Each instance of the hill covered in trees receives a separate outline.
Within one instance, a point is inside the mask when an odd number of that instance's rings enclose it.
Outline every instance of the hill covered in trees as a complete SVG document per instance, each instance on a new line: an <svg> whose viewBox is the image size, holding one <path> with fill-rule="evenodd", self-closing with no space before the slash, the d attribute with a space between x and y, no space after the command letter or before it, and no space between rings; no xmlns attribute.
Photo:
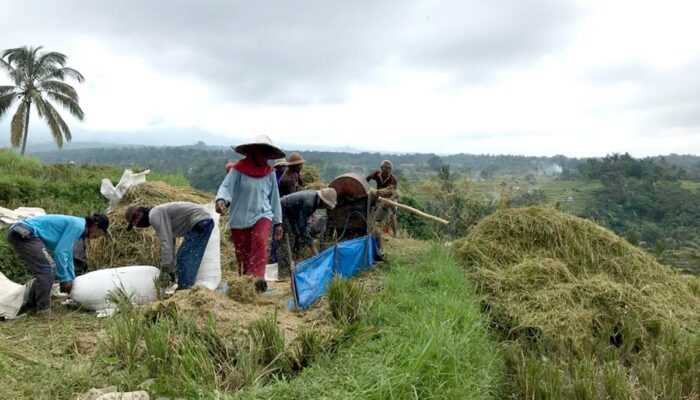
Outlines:
<svg viewBox="0 0 700 400"><path fill-rule="evenodd" d="M316 168L326 183L342 173L355 172L363 175L376 168L385 159L393 160L395 173L398 177L402 202L450 220L448 227L436 227L407 213L399 213L400 224L409 235L421 238L459 238L484 217L498 209L536 205L548 205L581 217L593 220L609 228L632 243L645 249L663 261L691 271L700 271L700 229L696 226L700 218L700 156L674 154L638 159L626 154L614 154L601 158L579 159L561 156L547 157L531 157L508 155L481 155L459 154L440 156L433 154L397 154L306 151L303 155L309 167ZM182 175L195 188L211 192L217 189L225 174L224 164L240 157L231 148L211 146L201 143L192 146L164 147L86 148L37 152L35 156L47 164L68 163L149 168L159 172Z"/></svg>
<svg viewBox="0 0 700 400"><path fill-rule="evenodd" d="M329 181L342 173L351 172L365 174L378 167L382 160L389 159L394 163L395 172L406 179L413 181L429 178L444 166L449 166L451 172L474 179L487 179L501 175L524 175L528 173L543 175L555 175L566 169L573 169L583 161L562 156L548 157L530 157L511 155L482 155L460 154L440 156L431 153L387 154L372 152L351 153L346 152L305 151L302 153L307 162L318 167L324 180ZM182 174L189 180L193 187L202 190L215 190L224 175L224 167L227 162L238 159L239 155L227 147L199 145L190 146L164 147L156 146L113 148L86 148L36 152L31 154L47 164L74 162L78 164L101 165L138 166L164 172Z"/></svg>

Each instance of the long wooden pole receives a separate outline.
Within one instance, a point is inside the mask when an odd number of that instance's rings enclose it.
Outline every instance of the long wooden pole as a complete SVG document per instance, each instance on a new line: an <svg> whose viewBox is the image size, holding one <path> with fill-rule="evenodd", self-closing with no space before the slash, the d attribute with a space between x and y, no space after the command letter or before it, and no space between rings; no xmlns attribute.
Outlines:
<svg viewBox="0 0 700 400"><path fill-rule="evenodd" d="M296 268L290 243L289 237L289 233L285 232L284 236L285 238L287 255L289 259L290 266L289 264L291 279L291 290L293 295L293 299L295 308L295 311L299 311L299 303L298 294L296 289L295 278Z"/></svg>
<svg viewBox="0 0 700 400"><path fill-rule="evenodd" d="M386 198L379 197L378 201L385 203L401 208L417 215L423 218L438 222L445 225L449 224L449 221L443 219L426 213L417 209L394 201Z"/></svg>

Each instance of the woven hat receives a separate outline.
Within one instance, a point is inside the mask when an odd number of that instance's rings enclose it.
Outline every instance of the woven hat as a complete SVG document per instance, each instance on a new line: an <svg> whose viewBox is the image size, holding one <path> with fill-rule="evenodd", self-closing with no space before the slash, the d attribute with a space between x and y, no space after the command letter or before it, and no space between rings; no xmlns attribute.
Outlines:
<svg viewBox="0 0 700 400"><path fill-rule="evenodd" d="M263 153L268 159L276 159L285 157L285 153L279 148L273 145L271 139L266 135L259 135L250 141L246 143L235 146L233 149L240 154L247 155L252 149L256 148L260 149Z"/></svg>
<svg viewBox="0 0 700 400"><path fill-rule="evenodd" d="M284 158L280 158L276 160L275 161L273 167L286 166L287 164L287 160Z"/></svg>
<svg viewBox="0 0 700 400"><path fill-rule="evenodd" d="M320 198L330 209L334 209L336 205L337 199L337 194L335 189L331 188L325 188L317 191Z"/></svg>
<svg viewBox="0 0 700 400"><path fill-rule="evenodd" d="M301 154L297 152L293 152L287 159L287 165L290 166L297 165L305 163L305 161L301 155Z"/></svg>

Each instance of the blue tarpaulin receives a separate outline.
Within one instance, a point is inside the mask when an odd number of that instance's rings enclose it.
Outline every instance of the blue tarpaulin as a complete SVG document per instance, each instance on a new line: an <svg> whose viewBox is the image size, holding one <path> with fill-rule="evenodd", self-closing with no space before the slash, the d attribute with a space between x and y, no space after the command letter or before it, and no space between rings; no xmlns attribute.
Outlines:
<svg viewBox="0 0 700 400"><path fill-rule="evenodd" d="M377 250L377 243L375 237L365 236L358 238L341 242L308 259L301 262L296 266L293 277L300 309L308 308L324 295L331 280L336 273L345 278L349 278L362 271L369 269L376 258ZM294 308L293 300L290 304L290 308Z"/></svg>

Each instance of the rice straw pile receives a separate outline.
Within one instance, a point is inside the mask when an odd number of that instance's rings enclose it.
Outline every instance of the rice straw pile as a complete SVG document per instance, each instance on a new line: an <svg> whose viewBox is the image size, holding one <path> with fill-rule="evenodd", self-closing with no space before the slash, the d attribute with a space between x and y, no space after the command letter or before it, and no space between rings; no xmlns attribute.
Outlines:
<svg viewBox="0 0 700 400"><path fill-rule="evenodd" d="M562 387L575 387L580 379L581 365L593 365L591 380L602 379L607 370L606 362L614 362L622 370L631 390L651 396L667 396L671 387L676 386L679 393L699 395L700 377L694 372L700 369L700 279L680 275L671 268L659 263L651 256L595 223L547 208L531 207L500 210L474 227L467 236L453 244L458 256L473 279L494 328L506 342L519 348L518 354L532 354L530 365L559 365L551 369L564 377ZM534 370L521 365L516 380L527 381L526 375L541 379ZM522 396L532 396L534 392L523 389ZM603 398L606 392L600 388Z"/></svg>
<svg viewBox="0 0 700 400"><path fill-rule="evenodd" d="M113 212L109 214L110 224L111 240L103 238L92 243L89 247L87 257L90 270L133 265L160 265L160 255L159 244L152 228L126 231L127 224L124 217L124 213L127 207L132 204L139 204L147 206L155 206L169 202L184 201L200 204L204 204L213 201L213 195L190 188L176 188L162 182L156 181L143 184L127 191L118 208ZM225 228L226 218L221 218L220 223L222 233L221 238L222 268L229 268L235 266L233 251Z"/></svg>

